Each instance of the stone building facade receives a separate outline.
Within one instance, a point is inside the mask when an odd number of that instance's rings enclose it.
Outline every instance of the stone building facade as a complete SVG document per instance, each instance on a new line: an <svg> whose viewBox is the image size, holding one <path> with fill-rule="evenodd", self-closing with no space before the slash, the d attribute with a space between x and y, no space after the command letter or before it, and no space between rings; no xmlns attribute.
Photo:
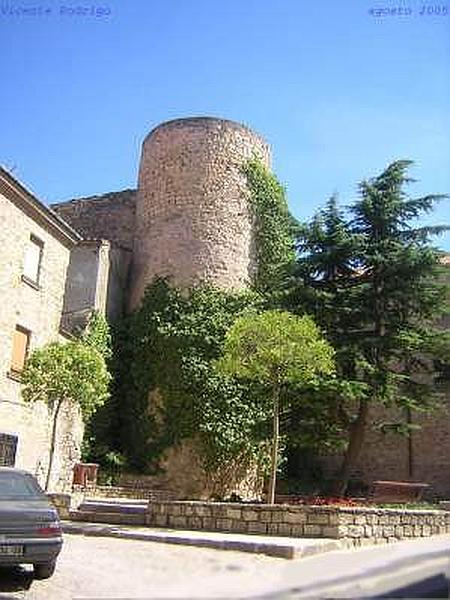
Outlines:
<svg viewBox="0 0 450 600"><path fill-rule="evenodd" d="M43 402L24 403L21 398L20 372L27 352L48 342L64 340L60 332L60 323L63 305L66 274L71 251L81 238L73 229L39 201L5 170L0 168L0 441L0 463L13 463L36 474L43 484L48 464L51 428L51 409ZM81 416L77 410L69 406L63 406L57 433L57 443L51 488L57 490L64 490L70 487L72 464L79 459L83 430Z"/></svg>

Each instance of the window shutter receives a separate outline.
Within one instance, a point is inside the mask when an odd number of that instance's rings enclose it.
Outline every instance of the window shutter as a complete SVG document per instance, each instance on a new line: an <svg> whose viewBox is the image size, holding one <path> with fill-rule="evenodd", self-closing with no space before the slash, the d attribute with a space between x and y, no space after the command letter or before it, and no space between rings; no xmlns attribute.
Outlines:
<svg viewBox="0 0 450 600"><path fill-rule="evenodd" d="M25 250L23 274L26 278L35 283L38 283L39 279L40 268L43 246L42 242L33 236L31 236L30 240L29 240Z"/></svg>
<svg viewBox="0 0 450 600"><path fill-rule="evenodd" d="M23 370L27 353L29 341L29 332L21 328L17 327L14 333L13 340L13 346L11 366L11 370L16 372L20 372Z"/></svg>

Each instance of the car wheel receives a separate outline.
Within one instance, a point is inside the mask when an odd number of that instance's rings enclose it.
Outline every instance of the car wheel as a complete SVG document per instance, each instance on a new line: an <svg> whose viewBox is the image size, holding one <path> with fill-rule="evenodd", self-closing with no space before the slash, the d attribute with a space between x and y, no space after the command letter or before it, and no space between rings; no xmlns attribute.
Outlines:
<svg viewBox="0 0 450 600"><path fill-rule="evenodd" d="M56 566L56 561L52 561L44 563L34 564L34 575L36 579L45 579L51 577L55 570Z"/></svg>

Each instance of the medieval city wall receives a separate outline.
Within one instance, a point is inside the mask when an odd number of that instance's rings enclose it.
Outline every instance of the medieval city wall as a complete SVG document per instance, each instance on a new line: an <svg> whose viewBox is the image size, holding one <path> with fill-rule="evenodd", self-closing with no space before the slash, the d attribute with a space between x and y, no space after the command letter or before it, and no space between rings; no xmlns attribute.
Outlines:
<svg viewBox="0 0 450 600"><path fill-rule="evenodd" d="M129 189L117 192L77 199L52 205L51 208L86 239L108 240L130 250L132 250L135 227L135 213L136 191Z"/></svg>
<svg viewBox="0 0 450 600"><path fill-rule="evenodd" d="M246 182L241 170L242 163L256 155L268 166L270 162L270 148L258 135L241 124L214 118L191 118L163 123L150 132L143 144L138 189L75 200L52 206L57 213L86 237L107 239L133 251L130 287L126 281L126 270L118 268L122 278L120 289L127 289L128 303L131 308L137 307L145 289L155 275L170 276L174 284L185 287L204 282L226 288L243 288L250 282L255 269L253 225L247 201ZM441 412L426 416L413 415L413 420L422 424L422 429L413 433L410 441L388 429L369 429L363 451L353 474L355 478L367 481L382 479L425 481L431 484L435 493L450 496L450 393ZM187 482L183 454L171 452L166 463L166 479L186 487L202 481L203 476L198 468ZM406 417L397 411L373 407L371 414L372 421L398 422ZM330 457L324 461L325 475L331 476L335 473L339 457ZM112 274L107 285L114 287L117 278ZM448 327L450 323L448 318L442 325Z"/></svg>

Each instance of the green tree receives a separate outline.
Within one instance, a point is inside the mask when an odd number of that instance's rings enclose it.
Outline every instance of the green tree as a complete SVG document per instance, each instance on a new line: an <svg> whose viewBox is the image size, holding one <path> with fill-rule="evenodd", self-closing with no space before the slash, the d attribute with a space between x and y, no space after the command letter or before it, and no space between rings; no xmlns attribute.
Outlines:
<svg viewBox="0 0 450 600"><path fill-rule="evenodd" d="M258 426L264 418L257 401L258 391L216 372L212 363L220 357L226 332L240 314L261 303L261 298L253 292L229 292L209 287L198 287L185 292L170 286L168 280L157 278L148 286L141 307L131 315L116 334L116 355L114 360L117 385L113 391L117 420L113 426L111 436L111 449L124 453L131 468L141 472L155 472L159 467L160 458L164 451L185 439L196 440L205 468L211 473L237 456L258 456Z"/></svg>
<svg viewBox="0 0 450 600"><path fill-rule="evenodd" d="M27 361L22 377L22 395L25 401L43 401L49 406L52 412L52 428L48 467L45 485L46 491L49 485L53 463L55 448L58 417L63 403L75 404L79 406L84 420L88 420L96 410L106 399L109 393L108 389L110 378L104 358L96 349L79 341L71 341L63 344L54 342L33 351Z"/></svg>
<svg viewBox="0 0 450 600"><path fill-rule="evenodd" d="M321 374L332 374L334 369L333 352L332 348L322 337L319 330L310 317L299 318L287 312L275 311L267 311L262 313L243 316L237 319L228 332L225 339L223 355L216 368L221 372L264 385L269 393L273 423L272 432L272 444L270 478L267 502L274 504L277 468L279 457L279 438L280 398L284 387L289 383L309 385Z"/></svg>
<svg viewBox="0 0 450 600"><path fill-rule="evenodd" d="M434 384L436 360L444 365L448 335L438 329L437 322L445 307L445 287L439 282L439 262L441 254L431 245L430 236L440 233L448 227L413 227L413 220L432 209L435 204L446 196L431 195L412 200L404 191L404 186L412 181L407 175L411 161L395 161L380 176L361 183L359 200L350 207L348 219L339 209L335 198L303 229L298 241L299 257L297 262L296 283L290 294L289 305L294 310L310 313L325 330L328 338L335 347L339 378L344 385L343 393L339 392L341 422L348 432L348 442L336 488L337 493L345 493L351 470L360 454L368 422L370 406L374 403L401 406L405 411L429 409L439 397L439 391ZM398 428L408 431L408 424ZM346 404L349 393L352 402Z"/></svg>

